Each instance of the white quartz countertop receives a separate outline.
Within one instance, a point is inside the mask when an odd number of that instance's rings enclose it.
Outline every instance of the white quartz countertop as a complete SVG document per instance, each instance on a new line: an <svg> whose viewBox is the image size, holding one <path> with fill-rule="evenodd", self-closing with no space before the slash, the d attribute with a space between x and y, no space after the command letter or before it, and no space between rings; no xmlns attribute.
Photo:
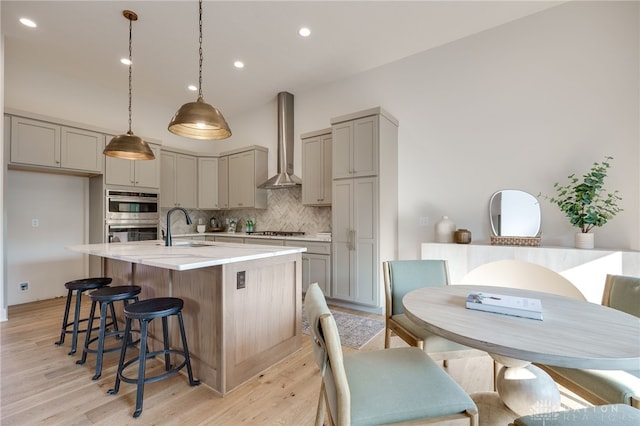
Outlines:
<svg viewBox="0 0 640 426"><path fill-rule="evenodd" d="M68 246L66 249L87 254L167 269L182 271L264 258L300 253L306 251L304 247L272 246L252 244L242 244L202 241L198 241L196 246L189 245L187 241L174 241L173 246L167 248L162 240L147 241L80 245Z"/></svg>
<svg viewBox="0 0 640 426"><path fill-rule="evenodd" d="M172 238L187 238L201 236L218 236L242 238L269 239L279 240L302 241L325 242L331 242L331 236L310 235L290 236L273 236L250 234L242 232L231 233L229 232L207 232L203 233L172 234Z"/></svg>

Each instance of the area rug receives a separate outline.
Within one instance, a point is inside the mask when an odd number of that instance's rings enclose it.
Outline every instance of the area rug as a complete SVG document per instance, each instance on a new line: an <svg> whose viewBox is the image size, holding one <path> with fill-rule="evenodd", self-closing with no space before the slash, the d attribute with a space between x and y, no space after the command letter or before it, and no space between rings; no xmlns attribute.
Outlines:
<svg viewBox="0 0 640 426"><path fill-rule="evenodd" d="M365 345L384 329L384 322L380 320L370 318L332 310L331 311L336 322L342 345L357 349L361 348ZM303 307L302 312L302 333L309 335L309 326Z"/></svg>

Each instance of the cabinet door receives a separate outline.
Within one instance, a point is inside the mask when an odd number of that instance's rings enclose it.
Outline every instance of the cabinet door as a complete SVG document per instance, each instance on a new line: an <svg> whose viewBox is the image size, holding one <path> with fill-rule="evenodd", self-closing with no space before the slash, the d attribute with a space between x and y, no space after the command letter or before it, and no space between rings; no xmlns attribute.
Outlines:
<svg viewBox="0 0 640 426"><path fill-rule="evenodd" d="M229 207L229 190L228 167L228 156L223 156L218 159L218 204L221 209L225 209Z"/></svg>
<svg viewBox="0 0 640 426"><path fill-rule="evenodd" d="M229 180L229 208L245 208L254 206L255 186L255 174L254 165L255 151L249 151L229 156L228 170Z"/></svg>
<svg viewBox="0 0 640 426"><path fill-rule="evenodd" d="M164 207L173 207L177 204L176 197L176 154L167 152L161 152L161 173L160 178L161 200L160 204Z"/></svg>
<svg viewBox="0 0 640 426"><path fill-rule="evenodd" d="M203 209L215 209L219 208L218 201L218 158L211 157L213 158L198 158L198 208Z"/></svg>
<svg viewBox="0 0 640 426"><path fill-rule="evenodd" d="M105 183L111 185L120 185L131 186L135 184L134 173L134 162L131 160L117 158L113 157L105 156Z"/></svg>
<svg viewBox="0 0 640 426"><path fill-rule="evenodd" d="M16 163L28 164L55 167L60 167L60 135L61 131L60 126L45 122L18 117L12 117L11 122L11 151L10 156L11 162Z"/></svg>
<svg viewBox="0 0 640 426"><path fill-rule="evenodd" d="M334 201L332 207L332 254L333 258L332 267L332 297L345 300L354 300L352 285L355 279L355 272L354 265L355 253L353 239L353 227L352 229L353 217L352 201L353 195L353 179L346 180L335 180L333 186L333 195Z"/></svg>
<svg viewBox="0 0 640 426"><path fill-rule="evenodd" d="M186 155L178 154L176 158L176 202L178 206L185 208L197 208L197 162L195 157Z"/></svg>
<svg viewBox="0 0 640 426"><path fill-rule="evenodd" d="M330 134L307 139L302 142L302 173L303 177L302 192L302 203L306 205L331 205L331 189L332 183L331 162L332 139Z"/></svg>
<svg viewBox="0 0 640 426"><path fill-rule="evenodd" d="M352 157L353 177L374 176L378 175L378 115L356 119L353 123L353 144L352 148L353 152Z"/></svg>
<svg viewBox="0 0 640 426"><path fill-rule="evenodd" d="M352 159L353 122L346 122L342 123L338 123L332 127L332 143L333 147L332 166L332 173L333 179L352 177L353 172Z"/></svg>
<svg viewBox="0 0 640 426"><path fill-rule="evenodd" d="M103 153L104 147L104 135L99 133L73 128L61 127L61 168L83 170L102 173L104 168L104 157Z"/></svg>
<svg viewBox="0 0 640 426"><path fill-rule="evenodd" d="M326 255L308 254L303 253L302 258L302 289L305 293L310 283L317 282L326 297L331 297L331 266L330 256Z"/></svg>
<svg viewBox="0 0 640 426"><path fill-rule="evenodd" d="M378 305L380 290L379 270L381 266L378 261L377 241L378 237L378 197L377 178L359 178L354 180L353 202L354 206L353 243L355 247L355 280L353 284L354 296L354 301L369 305ZM395 224L388 224L388 226L398 226Z"/></svg>
<svg viewBox="0 0 640 426"><path fill-rule="evenodd" d="M378 235L378 189L377 178L359 178L334 181L333 192L334 202L332 206L332 297L370 305L378 306L380 287L379 276L378 245L377 241Z"/></svg>
<svg viewBox="0 0 640 426"><path fill-rule="evenodd" d="M134 185L143 187L156 188L160 187L160 147L152 144L149 145L155 157L155 160L139 160L133 161L134 165Z"/></svg>

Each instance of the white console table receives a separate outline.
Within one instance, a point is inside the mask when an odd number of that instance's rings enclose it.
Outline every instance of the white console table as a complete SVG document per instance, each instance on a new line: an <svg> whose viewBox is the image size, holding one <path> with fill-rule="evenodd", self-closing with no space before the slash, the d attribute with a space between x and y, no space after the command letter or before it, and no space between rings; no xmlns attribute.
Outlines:
<svg viewBox="0 0 640 426"><path fill-rule="evenodd" d="M450 276L452 284L460 283L466 274L477 267L495 261L509 259L519 260L541 265L558 273L573 283L584 295L588 301L600 304L606 276L608 274L616 274L636 276L640 276L640 252L628 250L594 249L587 250L564 247L536 247L502 246L482 244L422 243L421 248L421 259L444 259L448 261Z"/></svg>

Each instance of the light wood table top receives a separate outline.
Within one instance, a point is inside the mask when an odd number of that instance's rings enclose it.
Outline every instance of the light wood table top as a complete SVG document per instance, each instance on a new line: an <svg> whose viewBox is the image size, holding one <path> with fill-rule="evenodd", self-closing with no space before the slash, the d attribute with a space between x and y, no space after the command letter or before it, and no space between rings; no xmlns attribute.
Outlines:
<svg viewBox="0 0 640 426"><path fill-rule="evenodd" d="M406 316L437 334L456 342L494 354L527 361L563 367L599 369L640 369L640 318L600 305L556 295L520 289L488 286L449 285L449 286L425 288L410 292L402 299ZM543 311L543 321L467 309L465 305L467 294L477 291L541 299Z"/></svg>

